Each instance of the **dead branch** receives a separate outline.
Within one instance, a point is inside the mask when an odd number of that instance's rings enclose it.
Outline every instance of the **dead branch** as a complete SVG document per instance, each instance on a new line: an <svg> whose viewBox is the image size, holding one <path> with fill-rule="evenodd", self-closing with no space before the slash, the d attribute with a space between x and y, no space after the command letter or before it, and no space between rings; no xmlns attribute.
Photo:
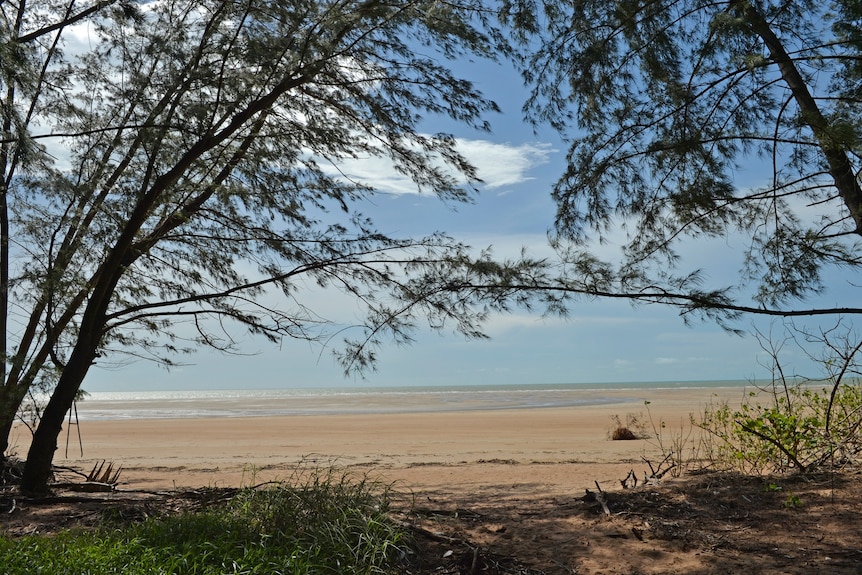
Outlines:
<svg viewBox="0 0 862 575"><path fill-rule="evenodd" d="M601 488L597 480L595 484L598 491L594 495L595 500L600 504L606 516L610 516L610 511L608 506L606 497L605 493ZM591 493L588 489L587 494Z"/></svg>
<svg viewBox="0 0 862 575"><path fill-rule="evenodd" d="M636 488L638 483L638 481L634 471L631 469L626 477L620 481L623 489Z"/></svg>
<svg viewBox="0 0 862 575"><path fill-rule="evenodd" d="M91 482L115 485L118 483L120 475L122 471L122 467L118 466L115 470L113 462L107 463L104 459L100 463L96 463L91 471L86 477L86 482Z"/></svg>

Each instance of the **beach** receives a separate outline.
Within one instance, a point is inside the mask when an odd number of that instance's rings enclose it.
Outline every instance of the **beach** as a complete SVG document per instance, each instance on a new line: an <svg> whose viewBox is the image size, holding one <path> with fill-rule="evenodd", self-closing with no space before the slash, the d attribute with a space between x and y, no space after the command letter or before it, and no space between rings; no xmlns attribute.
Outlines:
<svg viewBox="0 0 862 575"><path fill-rule="evenodd" d="M647 389L602 391L601 401L558 407L487 409L413 410L402 414L389 409L371 413L356 411L334 414L228 417L177 417L80 420L64 429L54 464L87 471L102 460L122 466L121 487L128 489L164 489L184 487L235 486L288 478L302 467L331 467L364 474L418 493L457 493L505 486L541 490L544 494L580 493L597 482L609 489L619 488L619 481L632 469L640 476L650 469L646 461L658 464L674 436L688 437L687 448L695 449L698 431L689 425L690 415L700 413L707 403L723 399L740 400L743 388ZM611 441L616 416L624 423L631 414L640 419L648 438L629 441ZM17 454L25 456L29 433L22 425L14 434ZM653 431L664 422L663 447Z"/></svg>
<svg viewBox="0 0 862 575"><path fill-rule="evenodd" d="M79 405L79 423L66 426L54 461L60 486L54 505L35 504L25 499L13 501L3 527L15 533L31 533L92 520L111 507L113 516L143 517L156 516L232 494L232 487L264 486L271 481L306 481L308 472L322 472L322 477L370 479L386 489L389 514L414 536L427 570L407 572L584 574L641 573L646 575L751 573L805 575L809 573L858 574L861 531L852 528L862 497L857 481L827 476L818 479L764 478L703 472L697 462L679 478L673 471L644 487L643 480L653 467L667 470L669 450L683 448L681 467L697 452L699 431L689 420L708 404L725 400L737 406L748 391L738 386L725 388L502 391L476 397L475 390L340 396L338 407L319 395L243 397L108 399ZM110 493L80 493L73 487L83 479L65 468L88 472L104 460L122 468L118 488ZM624 423L632 415L640 419L645 438L623 441L610 439L617 419ZM13 452L24 458L29 432L19 426ZM640 486L624 489L621 482L633 470ZM603 511L595 495L599 488L608 507ZM139 417L143 411L160 417Z"/></svg>

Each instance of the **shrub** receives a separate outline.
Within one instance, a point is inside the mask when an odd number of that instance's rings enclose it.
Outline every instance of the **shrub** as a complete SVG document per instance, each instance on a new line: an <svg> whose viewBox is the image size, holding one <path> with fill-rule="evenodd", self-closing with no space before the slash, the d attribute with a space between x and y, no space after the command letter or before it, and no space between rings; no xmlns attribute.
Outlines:
<svg viewBox="0 0 862 575"><path fill-rule="evenodd" d="M612 433L612 440L634 440L639 439L634 432L627 427L617 427Z"/></svg>
<svg viewBox="0 0 862 575"><path fill-rule="evenodd" d="M646 438L646 427L641 414L627 413L625 424L618 415L611 416L612 422L612 429L610 434L611 440L634 440Z"/></svg>
<svg viewBox="0 0 862 575"><path fill-rule="evenodd" d="M855 344L848 331L836 338L833 330L813 336L806 333L806 342L820 344L826 353L817 360L825 372L820 380L786 377L778 357L781 346L766 348L772 354L774 378L770 384L748 394L738 408L732 408L727 402L713 403L706 407L697 425L707 432L703 446L706 457L718 467L750 473L768 473L794 471L806 473L827 467L835 468L856 461L862 448L859 431L862 424L862 389L856 357L862 345L862 339Z"/></svg>

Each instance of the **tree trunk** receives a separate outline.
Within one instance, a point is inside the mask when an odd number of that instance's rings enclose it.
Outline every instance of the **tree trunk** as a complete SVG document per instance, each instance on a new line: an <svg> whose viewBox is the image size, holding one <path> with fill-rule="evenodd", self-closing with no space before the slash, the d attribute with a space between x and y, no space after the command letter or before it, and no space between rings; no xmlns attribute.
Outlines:
<svg viewBox="0 0 862 575"><path fill-rule="evenodd" d="M781 41L774 32L767 21L754 5L748 2L733 2L746 19L751 30L761 38L769 51L771 60L776 63L783 78L799 108L801 120L810 127L824 156L836 188L855 224L855 233L862 235L862 190L856 177L855 171L848 155L847 146L832 136L830 123L819 108L817 101L810 92L792 57L786 51Z"/></svg>
<svg viewBox="0 0 862 575"><path fill-rule="evenodd" d="M0 459L5 458L10 445L9 441L12 428L23 400L26 395L27 388L18 386L0 386Z"/></svg>
<svg viewBox="0 0 862 575"><path fill-rule="evenodd" d="M24 469L21 484L21 490L26 493L47 494L53 458L57 447L57 439L61 431L66 414L72 406L79 389L95 357L95 346L85 346L89 349L77 346L64 369L47 405L42 414L30 447Z"/></svg>
<svg viewBox="0 0 862 575"><path fill-rule="evenodd" d="M0 461L6 460L7 455L7 451L9 448L9 439L14 421L14 417L9 418L3 417L0 421ZM4 410L5 412L5 405Z"/></svg>

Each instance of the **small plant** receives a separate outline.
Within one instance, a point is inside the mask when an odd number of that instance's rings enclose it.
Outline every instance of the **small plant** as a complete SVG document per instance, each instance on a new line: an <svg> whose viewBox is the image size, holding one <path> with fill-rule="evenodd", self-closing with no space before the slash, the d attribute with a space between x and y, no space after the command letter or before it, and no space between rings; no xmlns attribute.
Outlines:
<svg viewBox="0 0 862 575"><path fill-rule="evenodd" d="M636 434L627 427L621 426L616 428L615 428L612 434L612 440L634 440L639 439Z"/></svg>
<svg viewBox="0 0 862 575"><path fill-rule="evenodd" d="M612 440L636 440L646 437L646 428L643 422L642 414L627 413L625 424L617 414L611 417L613 423L612 430L610 435Z"/></svg>
<svg viewBox="0 0 862 575"><path fill-rule="evenodd" d="M692 440L694 425L690 422L680 422L679 428L670 429L664 419L653 417L649 407L651 402L645 400L644 404L653 433L650 437L650 442L658 448L663 459L654 470L651 462L647 461L654 475L658 473L664 474L669 473L673 477L679 477L688 469L691 463L699 460L698 444Z"/></svg>

